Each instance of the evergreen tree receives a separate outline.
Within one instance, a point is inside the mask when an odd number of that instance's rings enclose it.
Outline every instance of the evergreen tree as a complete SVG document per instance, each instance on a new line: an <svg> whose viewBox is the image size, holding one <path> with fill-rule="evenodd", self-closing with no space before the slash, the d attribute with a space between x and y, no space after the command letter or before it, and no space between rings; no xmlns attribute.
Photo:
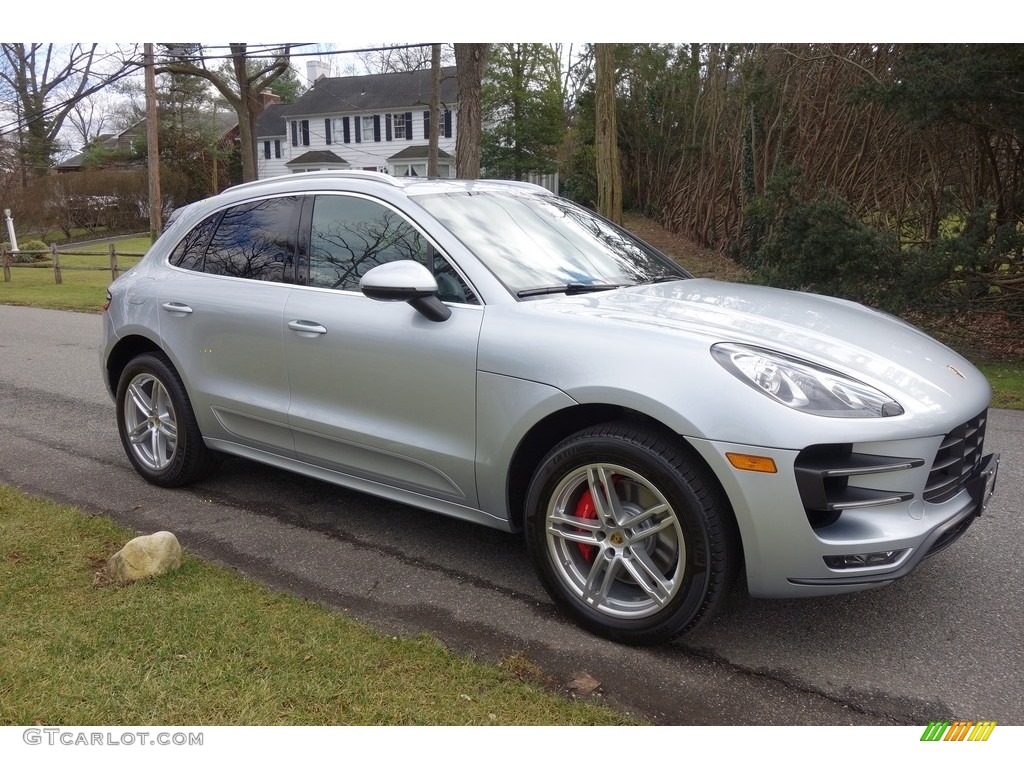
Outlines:
<svg viewBox="0 0 1024 768"><path fill-rule="evenodd" d="M481 164L489 177L520 179L530 173L551 173L557 170L559 155L565 131L564 101L561 80L561 69L557 48L547 44L500 44L492 47L489 52L483 87L483 101L484 125Z"/></svg>

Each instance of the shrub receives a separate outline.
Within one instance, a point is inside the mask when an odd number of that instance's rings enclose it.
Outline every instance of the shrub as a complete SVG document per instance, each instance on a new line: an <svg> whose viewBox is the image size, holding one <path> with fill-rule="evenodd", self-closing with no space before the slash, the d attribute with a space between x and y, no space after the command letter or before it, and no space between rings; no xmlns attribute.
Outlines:
<svg viewBox="0 0 1024 768"><path fill-rule="evenodd" d="M46 261L49 257L49 246L41 240L35 239L28 240L19 242L19 252L10 254L12 263L33 263L39 261ZM9 249L9 244L5 242L3 245L5 249Z"/></svg>
<svg viewBox="0 0 1024 768"><path fill-rule="evenodd" d="M783 287L839 296L861 302L891 308L904 302L901 292L889 290L903 273L903 257L896 238L873 228L857 219L847 202L832 192L825 192L808 202L794 202L780 213L754 255L756 280Z"/></svg>

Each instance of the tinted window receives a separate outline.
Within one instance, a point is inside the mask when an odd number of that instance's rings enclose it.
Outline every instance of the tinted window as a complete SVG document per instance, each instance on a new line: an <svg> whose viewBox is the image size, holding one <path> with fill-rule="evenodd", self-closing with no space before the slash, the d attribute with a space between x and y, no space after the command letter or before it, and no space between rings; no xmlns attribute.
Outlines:
<svg viewBox="0 0 1024 768"><path fill-rule="evenodd" d="M208 246L203 271L208 273L266 281L283 281L294 250L293 224L297 201L296 197L278 197L245 204L229 209L224 213Z"/></svg>
<svg viewBox="0 0 1024 768"><path fill-rule="evenodd" d="M205 220L188 233L178 244L172 253L169 259L170 264L186 269L202 271L205 252L215 227L219 215L215 215Z"/></svg>
<svg viewBox="0 0 1024 768"><path fill-rule="evenodd" d="M394 260L412 259L427 265L429 244L412 224L392 209L363 198L335 195L316 197L313 213L310 250L310 274L309 285L357 292L360 277L375 266Z"/></svg>

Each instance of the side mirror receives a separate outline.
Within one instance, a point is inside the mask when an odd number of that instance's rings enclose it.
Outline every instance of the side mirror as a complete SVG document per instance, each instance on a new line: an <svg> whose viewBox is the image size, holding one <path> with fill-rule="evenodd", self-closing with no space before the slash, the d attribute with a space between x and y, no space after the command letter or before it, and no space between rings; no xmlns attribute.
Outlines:
<svg viewBox="0 0 1024 768"><path fill-rule="evenodd" d="M424 265L412 260L399 260L380 265L370 270L360 278L360 291L369 298L382 301L405 301L431 321L440 322L448 319L452 311L437 297L438 285L436 279Z"/></svg>

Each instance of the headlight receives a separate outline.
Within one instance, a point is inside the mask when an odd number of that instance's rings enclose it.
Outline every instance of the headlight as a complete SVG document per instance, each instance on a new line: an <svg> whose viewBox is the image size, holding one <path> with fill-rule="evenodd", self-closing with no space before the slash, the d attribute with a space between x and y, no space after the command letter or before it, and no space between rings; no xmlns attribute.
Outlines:
<svg viewBox="0 0 1024 768"><path fill-rule="evenodd" d="M854 418L898 416L904 412L902 407L890 397L867 385L848 377L844 374L769 350L729 343L715 344L711 349L713 357L733 375L756 390L787 406L806 413L829 417Z"/></svg>

